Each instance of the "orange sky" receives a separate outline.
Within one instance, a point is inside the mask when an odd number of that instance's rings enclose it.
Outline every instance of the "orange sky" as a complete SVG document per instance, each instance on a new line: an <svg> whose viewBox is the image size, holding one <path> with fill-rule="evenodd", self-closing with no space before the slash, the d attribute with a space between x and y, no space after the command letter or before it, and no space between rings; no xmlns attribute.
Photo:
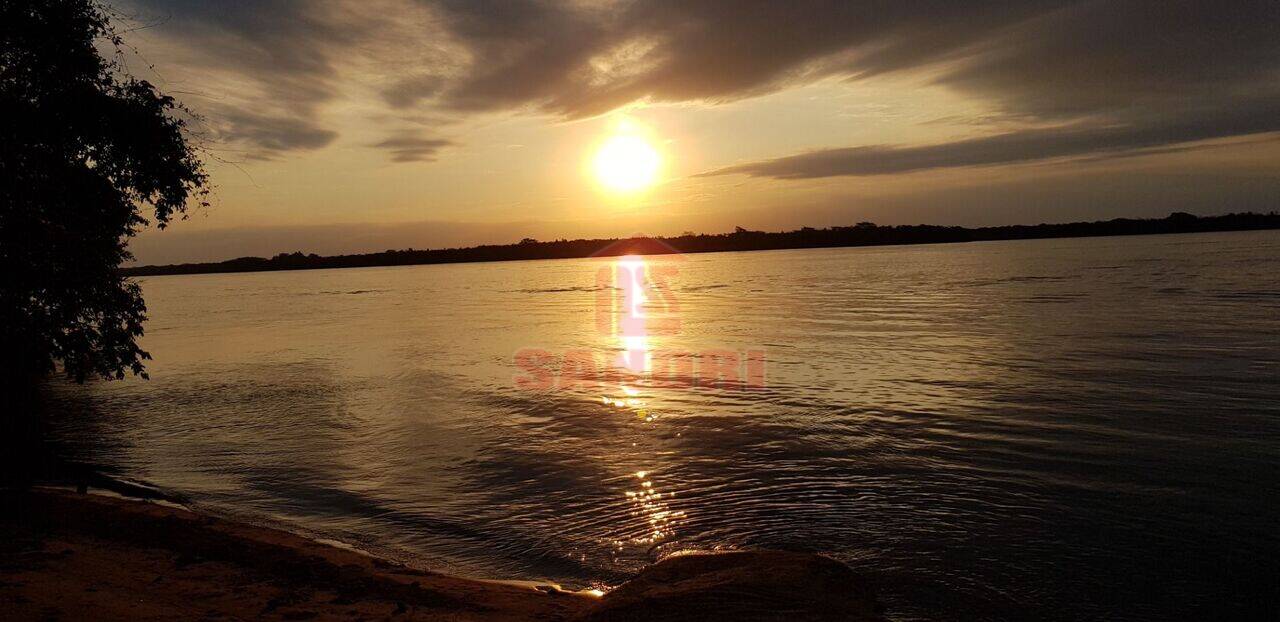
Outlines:
<svg viewBox="0 0 1280 622"><path fill-rule="evenodd" d="M137 53L128 66L196 110L216 190L214 206L164 231L145 231L132 246L144 264L207 260L299 250L324 254L552 238L833 225L860 221L978 225L1271 209L1280 203L1280 152L1274 4L1244 2L1236 15L1209 14L1203 7L1132 2L1030 2L1016 10L911 9L896 3L729 3L342 0L209 3L136 0L120 6L136 26L126 37ZM624 124L640 130L662 159L654 185L623 195L603 189L591 167L593 153Z"/></svg>

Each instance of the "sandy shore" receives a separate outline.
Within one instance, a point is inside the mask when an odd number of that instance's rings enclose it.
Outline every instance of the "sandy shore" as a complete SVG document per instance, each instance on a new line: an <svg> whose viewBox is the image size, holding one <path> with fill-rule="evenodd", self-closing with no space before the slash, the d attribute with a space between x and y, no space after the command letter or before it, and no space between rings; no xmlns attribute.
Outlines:
<svg viewBox="0 0 1280 622"><path fill-rule="evenodd" d="M550 588L467 579L411 568L279 531L200 515L178 507L74 492L42 489L0 492L0 522L6 536L0 544L0 608L8 620L161 620L184 619L353 620L605 620L806 619L879 620L873 593L843 564L819 556L771 552L681 556L662 561L604 597L565 592Z"/></svg>

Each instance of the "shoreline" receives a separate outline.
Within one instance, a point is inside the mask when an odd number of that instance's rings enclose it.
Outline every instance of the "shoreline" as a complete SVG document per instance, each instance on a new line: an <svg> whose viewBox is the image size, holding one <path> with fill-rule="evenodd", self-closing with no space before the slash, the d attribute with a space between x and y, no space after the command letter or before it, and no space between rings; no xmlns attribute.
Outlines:
<svg viewBox="0 0 1280 622"><path fill-rule="evenodd" d="M170 501L162 503L48 488L0 491L0 521L9 537L0 547L0 605L13 620L90 619L109 620L194 619L358 620L362 619L501 620L773 620L800 619L880 620L880 608L867 584L845 565L818 555L764 551L682 555L661 560L608 593L570 592L548 584L457 577L389 561L352 547L330 544L277 529L197 513Z"/></svg>
<svg viewBox="0 0 1280 622"><path fill-rule="evenodd" d="M122 268L121 274L130 277L240 273L524 261L610 257L626 255L659 256L663 255L945 244L979 242L1259 231L1280 229L1280 215L1273 211L1266 214L1247 212L1200 217L1178 212L1160 220L1155 218L1028 225L1012 225L970 228L954 226L928 225L877 226L871 223L821 229L806 228L777 232L741 230L725 234L688 234L676 237L646 237L563 240L541 242L531 239L515 244L495 244L455 248L393 250L328 256L281 253L271 258L250 256L220 261L134 265Z"/></svg>

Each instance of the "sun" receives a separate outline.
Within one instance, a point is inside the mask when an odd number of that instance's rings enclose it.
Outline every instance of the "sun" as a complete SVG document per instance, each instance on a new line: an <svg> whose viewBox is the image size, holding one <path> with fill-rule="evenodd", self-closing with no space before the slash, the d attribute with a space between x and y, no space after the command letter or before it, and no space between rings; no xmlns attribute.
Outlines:
<svg viewBox="0 0 1280 622"><path fill-rule="evenodd" d="M657 150L642 136L632 133L620 133L609 138L601 145L594 158L594 171L597 181L607 190L621 194L638 192L651 186L656 182L661 162L661 157Z"/></svg>

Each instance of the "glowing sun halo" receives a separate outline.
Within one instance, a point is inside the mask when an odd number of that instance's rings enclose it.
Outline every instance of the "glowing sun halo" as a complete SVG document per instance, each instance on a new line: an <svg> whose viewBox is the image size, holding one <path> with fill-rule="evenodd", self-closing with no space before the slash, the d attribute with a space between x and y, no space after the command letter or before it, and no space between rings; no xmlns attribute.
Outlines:
<svg viewBox="0 0 1280 622"><path fill-rule="evenodd" d="M660 155L643 137L632 134L618 134L606 140L596 153L594 159L594 171L598 182L608 190L619 193L628 193L642 190L652 185L656 180L661 160Z"/></svg>

